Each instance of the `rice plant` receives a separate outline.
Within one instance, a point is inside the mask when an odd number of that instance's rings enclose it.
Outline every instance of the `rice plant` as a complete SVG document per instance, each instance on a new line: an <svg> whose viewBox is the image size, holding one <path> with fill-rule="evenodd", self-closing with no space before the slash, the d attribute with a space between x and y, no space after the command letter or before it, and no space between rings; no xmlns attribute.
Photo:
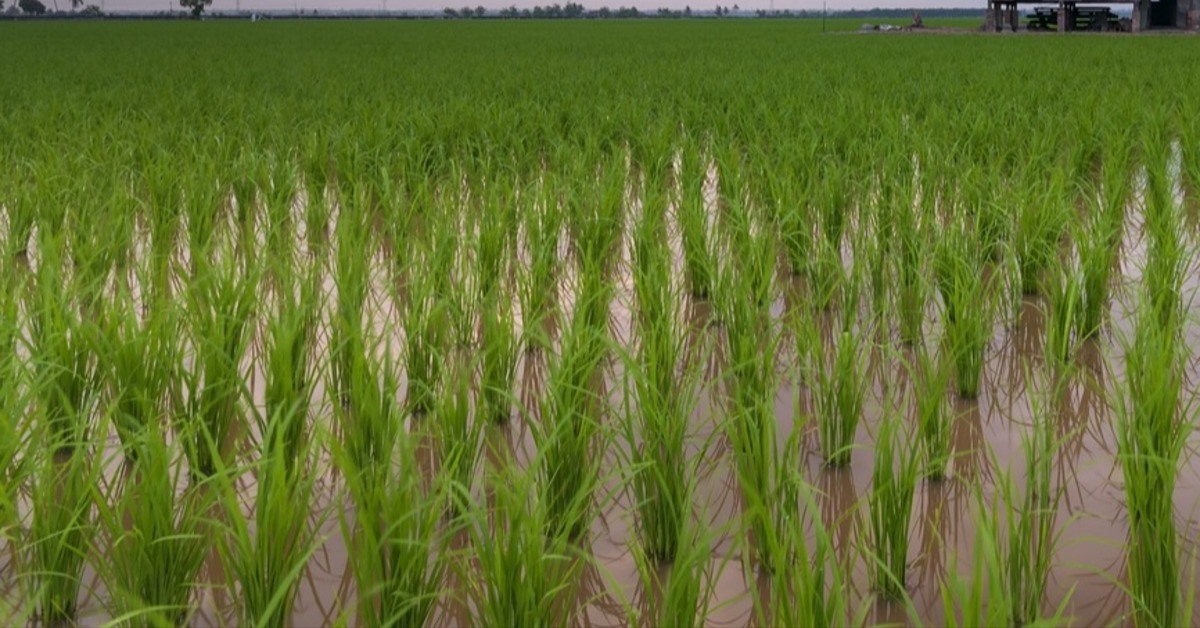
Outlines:
<svg viewBox="0 0 1200 628"><path fill-rule="evenodd" d="M82 588L84 568L96 535L96 519L94 490L100 466L77 444L78 450L64 460L44 459L39 462L31 491L32 519L23 541L23 551L27 552L25 577L35 603L37 619L50 626L76 622L79 597ZM57 445L57 441L51 440L38 445Z"/></svg>
<svg viewBox="0 0 1200 628"><path fill-rule="evenodd" d="M1128 579L1134 624L1141 626L1170 626L1185 623L1185 601L1181 591L1181 568L1178 533L1174 521L1174 490L1181 456L1188 434L1192 431L1190 404L1181 404L1182 385L1181 352L1172 326L1163 323L1158 304L1153 301L1143 304L1135 325L1133 342L1126 348L1126 384L1119 389L1114 404L1119 461L1124 480L1130 530L1127 558Z"/></svg>
<svg viewBox="0 0 1200 628"><path fill-rule="evenodd" d="M196 608L194 594L200 586L200 571L209 552L216 527L209 519L211 487L205 484L186 486L180 462L183 453L177 445L169 444L162 425L152 424L139 431L127 445L137 455L125 454L135 460L125 480L114 487L113 495L96 492L97 524L108 543L96 549L105 557L96 565L110 595L110 613L122 625L180 626L188 624Z"/></svg>
<svg viewBox="0 0 1200 628"><path fill-rule="evenodd" d="M257 301L255 294L256 280L235 260L226 259L213 262L197 261L197 276L189 288L185 315L189 324L189 342L194 353L194 367L184 375L187 397L187 409L177 427L187 441L188 462L194 478L203 478L216 472L219 466L230 466L218 459L228 455L237 426L242 425L245 393L243 358L249 346L252 319Z"/></svg>
<svg viewBox="0 0 1200 628"><path fill-rule="evenodd" d="M884 412L876 437L871 489L867 499L870 513L871 563L870 573L873 588L885 599L900 599L905 592L910 528L915 488L920 472L921 459L917 450L917 441L902 431L900 414L893 400L884 400Z"/></svg>
<svg viewBox="0 0 1200 628"><path fill-rule="evenodd" d="M624 428L630 449L631 484L638 513L637 524L643 553L653 560L672 560L680 548L680 538L689 515L687 508L690 479L686 449L691 413L699 385L698 374L684 363L686 337L680 323L682 301L671 283L669 252L665 245L665 226L661 205L657 209L648 203L643 209L645 216L634 237L634 282L637 299L636 329L638 334L636 348L625 360Z"/></svg>
<svg viewBox="0 0 1200 628"><path fill-rule="evenodd" d="M945 322L945 345L953 359L956 389L963 398L975 398L978 394L985 353L992 334L993 300L984 277L983 262L980 252L973 244L971 230L961 222L949 227L938 242L936 274Z"/></svg>
<svg viewBox="0 0 1200 628"><path fill-rule="evenodd" d="M802 325L797 337L802 344L799 348L799 354L806 357L822 455L827 465L837 467L849 464L853 450L857 429L862 418L863 404L868 381L865 371L865 351L868 334L864 330L842 329L827 349L818 327L812 322Z"/></svg>

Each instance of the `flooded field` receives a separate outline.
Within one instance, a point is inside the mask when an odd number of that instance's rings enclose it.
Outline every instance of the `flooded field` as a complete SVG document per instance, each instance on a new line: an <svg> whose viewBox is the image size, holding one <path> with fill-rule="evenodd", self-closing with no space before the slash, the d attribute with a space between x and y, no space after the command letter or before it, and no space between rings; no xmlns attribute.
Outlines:
<svg viewBox="0 0 1200 628"><path fill-rule="evenodd" d="M43 70L18 77L12 112L0 124L0 503L0 623L16 625L426 625L430 626L1193 625L1200 471L1196 458L1200 125L1186 112L1200 86L1157 38L825 38L803 23L749 24L504 24L156 25L126 25L129 47L78 25L37 25L0 39L0 56ZM1087 62L1042 81L1005 69L1063 51ZM1149 63L1184 76L1176 86L1111 84ZM195 51L211 61L185 74Z"/></svg>

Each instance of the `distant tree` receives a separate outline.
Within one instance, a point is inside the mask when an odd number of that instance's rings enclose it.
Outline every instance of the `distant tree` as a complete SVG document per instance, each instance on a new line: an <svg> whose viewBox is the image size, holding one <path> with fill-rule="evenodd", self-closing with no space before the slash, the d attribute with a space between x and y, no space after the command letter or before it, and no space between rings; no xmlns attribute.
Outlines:
<svg viewBox="0 0 1200 628"><path fill-rule="evenodd" d="M519 17L519 11L515 5L509 6L511 7L501 9L499 12L499 16L503 18L514 18Z"/></svg>
<svg viewBox="0 0 1200 628"><path fill-rule="evenodd" d="M449 7L445 7L443 11L443 17L447 19L454 19L458 17L458 12L454 9Z"/></svg>
<svg viewBox="0 0 1200 628"><path fill-rule="evenodd" d="M736 5L733 5L733 10L734 12L738 12L740 9L739 5L738 4L734 4ZM727 15L728 13L728 8L726 13Z"/></svg>
<svg viewBox="0 0 1200 628"><path fill-rule="evenodd" d="M207 7L211 5L213 0L179 0L180 6L190 10L192 17L198 19Z"/></svg>
<svg viewBox="0 0 1200 628"><path fill-rule="evenodd" d="M99 6L92 4L94 5L87 5L80 13L81 15L93 17L98 17L103 16L103 12Z"/></svg>
<svg viewBox="0 0 1200 628"><path fill-rule="evenodd" d="M600 8L597 12L597 16L602 19L609 19L612 15L612 11L606 6Z"/></svg>
<svg viewBox="0 0 1200 628"><path fill-rule="evenodd" d="M468 6L464 6L463 8L459 10L459 16L466 19L470 19L474 16L474 12L472 8Z"/></svg>
<svg viewBox="0 0 1200 628"><path fill-rule="evenodd" d="M485 17L486 13L486 9L484 6L480 5L475 8L474 13L477 18L481 18Z"/></svg>
<svg viewBox="0 0 1200 628"><path fill-rule="evenodd" d="M586 11L585 7L581 4L568 2L563 9L565 18L578 18L583 16Z"/></svg>
<svg viewBox="0 0 1200 628"><path fill-rule="evenodd" d="M46 13L46 6L39 0L18 0L18 6L22 12L32 15L41 15Z"/></svg>
<svg viewBox="0 0 1200 628"><path fill-rule="evenodd" d="M70 0L72 11L76 10L83 6L85 0Z"/></svg>
<svg viewBox="0 0 1200 628"><path fill-rule="evenodd" d="M687 17L691 17L692 15L692 11L690 5L686 6L685 5L684 16Z"/></svg>

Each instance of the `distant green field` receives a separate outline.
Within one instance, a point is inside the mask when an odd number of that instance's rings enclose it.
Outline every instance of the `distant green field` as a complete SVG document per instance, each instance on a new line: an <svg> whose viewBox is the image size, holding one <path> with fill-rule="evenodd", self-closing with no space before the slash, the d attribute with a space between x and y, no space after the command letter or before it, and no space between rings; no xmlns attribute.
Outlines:
<svg viewBox="0 0 1200 628"><path fill-rule="evenodd" d="M1191 625L1200 462L1196 456L1200 222L1200 37L1000 36L969 33L975 22L930 20L965 32L856 34L862 21L777 20L481 22L0 22L0 581L0 625L483 626Z"/></svg>

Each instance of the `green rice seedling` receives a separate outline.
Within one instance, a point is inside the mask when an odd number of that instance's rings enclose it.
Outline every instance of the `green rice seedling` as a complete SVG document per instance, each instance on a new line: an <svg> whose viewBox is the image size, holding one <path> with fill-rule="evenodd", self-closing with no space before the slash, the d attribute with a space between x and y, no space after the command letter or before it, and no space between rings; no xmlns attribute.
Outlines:
<svg viewBox="0 0 1200 628"><path fill-rule="evenodd" d="M188 624L195 608L193 593L200 579L200 571L210 549L213 528L207 514L211 500L209 486L202 484L179 489L184 465L178 464L179 450L167 442L163 425L150 424L135 434L128 446L136 450L135 460L123 482L114 485L113 495L96 494L99 528L108 539L107 546L99 548L105 558L95 565L110 595L109 612L122 625L180 626Z"/></svg>
<svg viewBox="0 0 1200 628"><path fill-rule="evenodd" d="M691 413L699 385L698 373L684 364L686 334L682 326L682 301L672 286L669 252L665 245L661 212L656 216L648 210L635 236L633 273L637 303L636 320L637 340L631 355L623 356L625 364L624 427L631 451L628 465L638 517L636 521L643 553L652 560L671 560L679 550L680 537L689 514L687 500L689 482L686 446Z"/></svg>
<svg viewBox="0 0 1200 628"><path fill-rule="evenodd" d="M940 593L946 626L967 628L978 626L1015 626L1012 615L1013 597L1004 569L1004 550L1002 546L1001 516L998 510L1002 504L990 502L983 495L982 488L977 485L972 488L973 502L974 539L970 556L970 573L960 574L957 557L951 559L949 573L941 579Z"/></svg>
<svg viewBox="0 0 1200 628"><path fill-rule="evenodd" d="M779 466L776 442L774 403L778 382L775 366L775 357L779 339L763 312L756 308L750 295L743 292L730 297L726 319L729 407L726 428L734 456L734 465L745 504L743 517L755 543L752 553L764 570L773 567L771 552L775 546L767 541L772 533L772 516L775 499L775 474Z"/></svg>
<svg viewBox="0 0 1200 628"><path fill-rule="evenodd" d="M381 470L360 469L347 479L356 509L353 515L342 513L343 533L356 548L350 564L359 589L357 606L359 621L365 625L394 626L422 625L428 620L439 596L444 565L429 557L442 546L438 522L444 512L445 504L436 493L426 494L419 474L414 472L416 463L412 445L402 440L392 467Z"/></svg>
<svg viewBox="0 0 1200 628"><path fill-rule="evenodd" d="M483 423L473 420L471 385L471 374L466 365L454 365L448 374L444 392L438 402L434 427L438 439L440 452L439 478L445 485L443 489L453 514L466 513L471 494L471 489L482 454L483 443L481 430Z"/></svg>
<svg viewBox="0 0 1200 628"><path fill-rule="evenodd" d="M194 368L184 375L188 406L179 429L188 444L186 449L193 478L204 478L218 469L217 458L224 456L242 416L241 403L246 394L242 369L242 359L249 345L256 302L256 269L246 269L234 261L225 260L214 263L202 262L200 273L189 286L185 317L189 321L190 343L195 355Z"/></svg>
<svg viewBox="0 0 1200 628"><path fill-rule="evenodd" d="M404 310L405 350L404 355L408 387L406 403L408 411L415 416L423 416L434 408L441 379L445 348L450 334L450 312L446 303L439 298L433 280L416 278L409 285L408 300Z"/></svg>
<svg viewBox="0 0 1200 628"><path fill-rule="evenodd" d="M523 224L528 260L518 269L518 291L521 307L521 315L524 338L523 345L530 350L546 345L546 339L541 337L540 326L551 313L557 291L557 282L561 264L559 253L563 217L559 207L554 182L546 179L538 188L536 197L530 205L525 207Z"/></svg>
<svg viewBox="0 0 1200 628"><path fill-rule="evenodd" d="M63 461L48 459L39 460L31 492L32 518L23 546L28 553L26 578L36 604L38 620L47 625L71 624L76 620L77 604L83 581L83 571L96 531L93 492L99 467L81 448L79 455L70 455ZM57 446L59 442L53 439L40 445Z"/></svg>
<svg viewBox="0 0 1200 628"><path fill-rule="evenodd" d="M505 424L511 418L514 389L514 380L520 346L513 309L513 298L505 287L498 287L494 293L486 297L481 310L481 327L480 378L481 411L490 423Z"/></svg>
<svg viewBox="0 0 1200 628"><path fill-rule="evenodd" d="M568 624L568 603L582 563L573 556L572 546L564 534L546 534L557 527L534 474L513 465L506 465L487 478L493 503L490 509L478 502L471 516L463 518L473 554L458 561L460 576L466 583L466 596L474 624L492 626L527 626L533 628L548 628Z"/></svg>
<svg viewBox="0 0 1200 628"><path fill-rule="evenodd" d="M952 427L954 416L947 394L952 371L950 361L946 359L944 353L936 355L922 344L917 349L915 360L910 365L910 377L915 384L915 400L917 432L924 464L924 476L935 481L945 479L952 452Z"/></svg>
<svg viewBox="0 0 1200 628"><path fill-rule="evenodd" d="M402 428L402 406L395 396L400 384L399 368L390 349L384 349L381 355L359 353L353 356L349 370L347 404L335 408L334 413L342 440L337 448L341 453L343 470L361 474L360 481L370 483L378 478L362 470L375 470L386 469L393 454L392 450Z"/></svg>
<svg viewBox="0 0 1200 628"><path fill-rule="evenodd" d="M1193 253L1182 237L1182 222L1170 191L1153 190L1168 184L1154 182L1160 178L1166 178L1162 173L1150 177L1147 194L1144 229L1148 233L1149 241L1146 263L1142 271L1145 295L1153 312L1164 327L1177 328L1186 306L1183 299L1183 284L1190 267Z"/></svg>
<svg viewBox="0 0 1200 628"><path fill-rule="evenodd" d="M1047 269L1044 275L1045 285L1041 291L1044 295L1045 349L1047 363L1059 377L1067 370L1072 362L1078 340L1076 330L1082 299L1082 282L1075 269L1071 268L1070 263L1064 261Z"/></svg>
<svg viewBox="0 0 1200 628"><path fill-rule="evenodd" d="M1024 492L1018 497L1009 471L1000 472L995 481L996 503L993 512L1002 519L1007 537L1000 543L1004 549L1003 570L1007 576L1011 619L1014 625L1029 625L1043 619L1041 609L1060 534L1055 531L1056 515L1063 489L1053 486L1052 478L1058 445L1052 430L1053 417L1041 397L1048 393L1050 398L1057 396L1061 381L1051 376L1046 390L1030 395L1031 414L1034 418L1032 429L1022 436L1022 449L1025 465Z"/></svg>
<svg viewBox="0 0 1200 628"><path fill-rule="evenodd" d="M836 305L847 281L841 258L839 242L832 242L827 238L820 238L815 246L814 257L809 265L808 283L809 291L815 307L819 310L825 311L830 309Z"/></svg>
<svg viewBox="0 0 1200 628"><path fill-rule="evenodd" d="M330 371L333 387L340 402L344 404L348 401L352 364L365 350L362 334L364 311L369 288L369 256L364 253L369 247L369 235L362 218L354 215L348 215L338 220L336 227L337 246L334 258L333 280L336 293L334 300L334 311L331 316L329 333ZM356 203L365 203L365 199L357 199Z"/></svg>
<svg viewBox="0 0 1200 628"><path fill-rule="evenodd" d="M927 280L928 241L919 225L915 208L902 206L897 209L896 226L897 245L892 259L895 267L893 273L896 279L897 294L895 298L898 312L901 341L913 346L921 340L929 300L930 284Z"/></svg>
<svg viewBox="0 0 1200 628"><path fill-rule="evenodd" d="M636 545L632 551L643 586L657 593L656 598L650 605L650 616L637 618L635 624L697 628L706 625L708 618L715 585L712 561L711 533L704 534L693 524L688 527L682 538L685 539L671 563L668 574L660 561L647 555L642 545Z"/></svg>
<svg viewBox="0 0 1200 628"><path fill-rule="evenodd" d="M950 227L938 244L938 259L936 272L945 318L945 341L955 366L955 382L959 395L966 398L975 398L978 394L984 357L991 335L994 302L985 282L982 258L966 226L960 223Z"/></svg>
<svg viewBox="0 0 1200 628"><path fill-rule="evenodd" d="M802 276L807 274L813 245L813 235L812 216L810 207L804 200L806 196L800 189L801 185L788 175L772 178L778 188L773 195L782 201L777 212L776 221L782 245L792 271L795 275Z"/></svg>
<svg viewBox="0 0 1200 628"><path fill-rule="evenodd" d="M594 379L598 371L604 350L604 330L586 324L577 316L565 332L560 352L551 363L545 392L540 404L538 421L533 424L535 439L538 447L537 488L549 514L550 535L578 539L589 529L592 504L598 483L601 440L596 437L600 431L599 416L603 400L594 389Z"/></svg>
<svg viewBox="0 0 1200 628"><path fill-rule="evenodd" d="M1025 181L1026 196L1016 214L1013 239L1024 294L1035 294L1040 286L1043 271L1058 257L1058 248L1070 216L1067 194L1063 183L1056 175L1049 183L1035 185ZM1043 173L1037 172L1029 176L1043 177Z"/></svg>
<svg viewBox="0 0 1200 628"><path fill-rule="evenodd" d="M310 515L314 505L316 474L313 470L316 449L312 440L296 441L294 435L304 429L291 424L306 422L307 414L305 406L294 405L287 410L270 415L258 446L258 459L250 468L257 492L249 516L244 515L236 484L244 474L241 469L224 469L216 481L227 529L218 547L230 589L239 592L238 625L263 627L288 625L304 571L321 542L318 533L324 516L310 524Z"/></svg>
<svg viewBox="0 0 1200 628"><path fill-rule="evenodd" d="M902 432L899 410L893 400L884 400L883 413L875 443L875 459L872 474L872 486L867 500L870 514L871 572L872 587L885 599L900 599L905 593L911 515L916 483L921 471L921 461L917 440Z"/></svg>
<svg viewBox="0 0 1200 628"><path fill-rule="evenodd" d="M19 300L11 279L0 279L0 539L7 538L9 529L15 529L20 524L16 501L27 475L33 468L28 450L32 434L31 423L27 420L30 394L24 366L17 358L21 320Z"/></svg>
<svg viewBox="0 0 1200 628"><path fill-rule="evenodd" d="M802 325L797 334L800 355L806 356L812 389L814 410L816 414L821 452L827 465L835 467L844 466L850 462L856 432L862 417L863 402L868 381L865 370L865 343L869 335L866 331L847 328L841 330L831 347L827 348L816 325L811 322Z"/></svg>
<svg viewBox="0 0 1200 628"><path fill-rule="evenodd" d="M359 621L365 625L392 626L422 625L427 621L439 596L444 564L429 557L442 546L439 521L445 512L445 499L437 492L428 492L418 470L414 439L403 432L401 407L394 397L398 379L395 360L386 352L381 356L360 355L353 370L350 407L354 409L342 415L342 442L332 444L334 460L345 477L353 510L339 510L340 527L349 547L353 547L350 565L358 587L357 608Z"/></svg>
<svg viewBox="0 0 1200 628"><path fill-rule="evenodd" d="M780 469L781 498L787 495L780 504L777 532L773 538L778 547L770 554L776 557L776 564L771 573L769 604L756 603L755 615L763 625L832 627L847 624L864 625L866 609L852 617L850 603L852 593L848 565L835 554L831 537L819 518L811 515L819 511L811 488L806 485L796 466L785 463Z"/></svg>
<svg viewBox="0 0 1200 628"><path fill-rule="evenodd" d="M1075 231L1074 240L1078 248L1080 272L1079 303L1077 314L1077 331L1083 339L1094 337L1102 326L1104 313L1111 298L1112 271L1116 262L1116 251L1114 243L1119 243L1121 226L1120 217L1113 218L1114 214L1104 212L1097 207L1093 218Z"/></svg>
<svg viewBox="0 0 1200 628"><path fill-rule="evenodd" d="M64 289L63 264L61 246L48 236L39 243L42 260L39 264L29 323L29 350L33 371L31 384L40 417L56 452L67 453L85 441L99 389L94 340L96 333L94 320L81 314L68 289Z"/></svg>
<svg viewBox="0 0 1200 628"><path fill-rule="evenodd" d="M1174 492L1180 456L1191 431L1190 404L1181 407L1182 378L1181 353L1173 327L1163 323L1153 301L1143 304L1135 325L1133 342L1126 347L1126 385L1119 389L1114 405L1119 460L1124 480L1130 531L1127 561L1129 588L1135 626L1180 626L1184 607L1181 586L1179 540L1174 521Z"/></svg>
<svg viewBox="0 0 1200 628"><path fill-rule="evenodd" d="M281 288L277 294L275 310L266 322L264 356L266 376L263 413L259 418L258 433L263 436L279 429L278 424L287 427L280 435L286 464L290 466L296 463L308 437L306 426L317 378L312 361L320 308L317 275L313 272L293 278L288 275L291 271L279 272Z"/></svg>
<svg viewBox="0 0 1200 628"><path fill-rule="evenodd" d="M137 446L144 431L160 424L168 415L168 403L172 396L172 388L178 380L176 369L179 364L179 321L177 308L167 304L159 304L151 308L143 320L139 315L128 288L118 288L119 293L105 310L100 324L104 333L97 335L97 354L102 379L107 385L112 421L128 459L134 460L141 449Z"/></svg>
<svg viewBox="0 0 1200 628"><path fill-rule="evenodd" d="M676 218L680 229L685 271L689 292L697 298L707 298L712 294L718 268L713 245L713 231L704 196L704 189L707 176L707 159L694 143L687 143L680 165L680 178L681 194L676 210Z"/></svg>

